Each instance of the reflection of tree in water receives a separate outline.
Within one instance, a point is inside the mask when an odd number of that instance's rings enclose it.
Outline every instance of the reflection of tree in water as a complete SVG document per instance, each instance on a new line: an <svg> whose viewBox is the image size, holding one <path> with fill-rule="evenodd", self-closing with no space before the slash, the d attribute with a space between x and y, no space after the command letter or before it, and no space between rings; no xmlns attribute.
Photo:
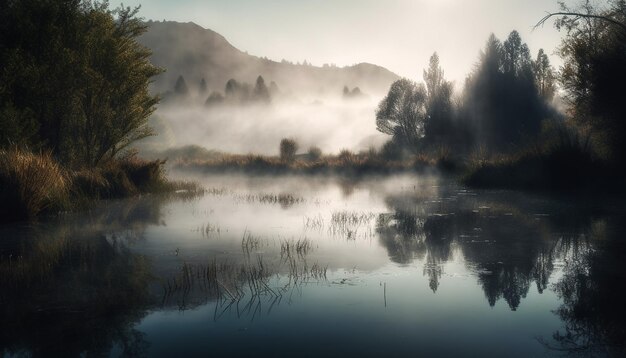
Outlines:
<svg viewBox="0 0 626 358"><path fill-rule="evenodd" d="M626 241L622 240L626 229L624 217L592 222L599 213L553 208L550 216L537 216L529 213L537 212L538 208L514 207L510 202L505 205L474 200L458 200L447 207L438 201L412 200L406 197L388 198L387 203L392 211L379 217L378 230L381 243L387 248L390 257L394 262L407 264L416 259L424 260L424 274L428 276L430 289L436 291L443 272L443 266L459 248L470 270L474 272L490 305L494 305L500 299L504 299L512 310L517 309L534 283L539 293L548 288L554 289L564 303L555 311L565 324L564 330L555 333L553 337L558 345L546 343L549 347L585 355L620 356L626 354L626 298L622 287L626 279L623 260L626 256ZM557 259L565 263L563 277L550 288L549 283Z"/></svg>
<svg viewBox="0 0 626 358"><path fill-rule="evenodd" d="M429 217L425 211L417 206L412 206L402 201L398 201L396 208L392 213L378 215L377 230L380 240L387 249L392 261L406 265L416 259L425 259L424 274L429 277L429 286L435 293L439 285L439 281L443 273L443 264L451 258L450 239L445 235L440 235L444 229L438 220L444 216ZM394 203L391 198L390 203Z"/></svg>
<svg viewBox="0 0 626 358"><path fill-rule="evenodd" d="M411 263L416 258L421 259L425 251L424 236L419 227L418 220L415 214L410 213L400 210L390 214L380 214L377 221L377 230L380 240L387 250L392 261L403 264Z"/></svg>
<svg viewBox="0 0 626 358"><path fill-rule="evenodd" d="M547 344L552 348L590 356L624 356L626 352L626 301L625 292L622 287L626 281L626 272L624 268L624 257L626 257L626 243L623 236L625 231L624 218L620 217L594 223L586 240L576 237L565 239L561 250L568 253L563 275L554 288L564 303L554 312L565 322L565 329L555 333L553 337L559 344L558 346Z"/></svg>
<svg viewBox="0 0 626 358"><path fill-rule="evenodd" d="M465 237L459 242L467 261L475 265L476 274L490 305L493 306L500 298L504 299L512 310L516 310L529 291L531 283L535 282L539 292L543 291L547 285L547 281L553 269L552 260L552 248L554 243L544 231L542 226L522 215L505 215L490 211L486 213L481 213L472 224L478 233L471 238Z"/></svg>
<svg viewBox="0 0 626 358"><path fill-rule="evenodd" d="M500 298L504 299L512 310L516 309L529 290L532 282L536 283L539 293L545 289L553 267L553 251L554 241L547 234L545 226L542 222L505 206L500 207L494 206L486 207L472 200L465 201L446 199L451 197L450 193L445 192L440 200L411 199L405 196L401 198L388 197L387 204L393 209L392 213L380 215L378 223L378 232L382 243L387 249L392 260L396 262L405 264L417 259L424 260L424 273L429 279L429 287L435 292L439 286L443 271L444 264L452 258L455 246L462 253L469 267L476 275L490 305L494 305Z"/></svg>
<svg viewBox="0 0 626 358"><path fill-rule="evenodd" d="M152 278L147 260L141 256L131 253L125 241L139 236L148 223L158 223L160 219L160 205L152 200L119 202L114 210L92 211L84 221L59 219L61 222L35 224L30 227L2 227L0 235L3 239L0 248L0 352L41 356L57 356L62 352L63 356L94 355L108 355L114 346L125 356L143 355L146 345L141 334L132 327L145 315L145 311L155 301L148 288Z"/></svg>

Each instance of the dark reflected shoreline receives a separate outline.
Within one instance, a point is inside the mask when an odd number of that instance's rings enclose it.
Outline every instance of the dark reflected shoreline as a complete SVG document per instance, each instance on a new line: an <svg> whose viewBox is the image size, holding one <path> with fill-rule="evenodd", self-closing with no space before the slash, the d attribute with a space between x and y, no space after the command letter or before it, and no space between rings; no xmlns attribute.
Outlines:
<svg viewBox="0 0 626 358"><path fill-rule="evenodd" d="M279 251L245 256L242 262L216 259L167 267L153 267L157 261L133 249L134 243L144 239L148 227L167 225L163 207L172 200L154 196L140 199L110 202L88 213L69 215L38 223L0 227L3 240L0 247L0 351L8 355L31 354L35 356L96 354L107 355L117 352L130 356L145 356L150 344L135 326L150 312L165 310L190 310L214 301L216 320L227 311L236 312L238 317L254 318L261 306L270 312L302 284L325 281L325 265L306 261L306 253L293 248L286 255L282 246ZM446 284L445 265L459 255L463 257L468 271L483 290L486 303L492 307L502 299L513 312L524 305L524 300L533 286L539 292L553 290L563 302L554 313L564 322L564 329L549 337L538 337L549 350L581 353L585 355L618 355L624 352L626 314L621 304L625 298L620 287L626 277L620 258L626 254L624 213L610 210L601 213L592 206L581 207L541 197L527 198L518 193L496 192L470 192L455 186L418 182L415 186L391 193L378 186L389 211L375 217L377 241L384 247L393 263L404 265L419 261L433 293ZM367 182L343 182L337 185L347 198L358 188L372 186ZM563 274L550 285L557 261ZM275 287L284 284L282 291Z"/></svg>

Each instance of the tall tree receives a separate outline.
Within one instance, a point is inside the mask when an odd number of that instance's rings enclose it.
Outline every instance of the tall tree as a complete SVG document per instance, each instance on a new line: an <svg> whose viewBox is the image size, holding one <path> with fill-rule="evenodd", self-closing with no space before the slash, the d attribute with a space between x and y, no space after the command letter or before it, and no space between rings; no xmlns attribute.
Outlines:
<svg viewBox="0 0 626 358"><path fill-rule="evenodd" d="M490 36L477 67L466 82L462 110L463 114L474 127L475 139L475 144L486 147L489 151L507 151L517 149L540 132L542 120L552 115L543 98L540 97L536 86L528 48L523 42L516 31L514 30L503 44L494 35Z"/></svg>
<svg viewBox="0 0 626 358"><path fill-rule="evenodd" d="M626 134L626 107L623 102L626 91L626 0L609 1L609 9L600 10L587 1L581 7L572 10L562 5L561 17L556 22L557 29L567 32L560 47L560 54L564 61L559 80L564 90L571 109L571 115L580 125L589 130L597 149L605 156L618 163L626 163L626 143L623 138Z"/></svg>
<svg viewBox="0 0 626 358"><path fill-rule="evenodd" d="M410 150L416 150L419 140L424 136L424 127L427 115L426 111L427 91L423 84L418 84L407 79L400 79L392 84L388 93L385 98L381 101L376 112L376 120L377 130L386 134L392 135L394 142Z"/></svg>
<svg viewBox="0 0 626 358"><path fill-rule="evenodd" d="M430 59L428 69L423 71L423 76L426 87L427 96L426 107L427 117L424 126L424 137L428 145L449 144L447 139L451 139L453 130L452 121L453 110L451 97L453 90L452 83L445 80L443 68L441 68L438 54L435 52Z"/></svg>
<svg viewBox="0 0 626 358"><path fill-rule="evenodd" d="M535 82L540 95L547 101L550 102L554 97L556 88L555 87L555 74L548 57L545 53L543 49L540 49L536 59L533 63L533 70Z"/></svg>
<svg viewBox="0 0 626 358"><path fill-rule="evenodd" d="M515 30L509 34L508 38L504 42L502 48L502 61L503 73L518 77L526 76L530 74L532 70L532 63L528 46L523 42L518 32Z"/></svg>
<svg viewBox="0 0 626 358"><path fill-rule="evenodd" d="M151 134L146 122L159 98L149 95L148 86L151 78L161 71L149 62L150 52L136 41L137 37L147 29L136 15L138 10L129 8L109 10L108 3L77 0L50 1L38 0L3 1L0 7L0 112L0 123L12 123L16 117L25 123L35 123L36 133L30 133L27 141L32 145L51 149L57 158L68 164L93 166L112 158L136 140ZM24 137L5 139L0 145L17 142ZM26 131L12 131L19 137Z"/></svg>

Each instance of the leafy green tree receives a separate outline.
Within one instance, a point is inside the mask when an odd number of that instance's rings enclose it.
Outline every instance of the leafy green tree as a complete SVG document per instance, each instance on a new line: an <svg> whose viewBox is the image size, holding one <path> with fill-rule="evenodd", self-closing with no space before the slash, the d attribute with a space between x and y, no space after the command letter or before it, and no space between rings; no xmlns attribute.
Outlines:
<svg viewBox="0 0 626 358"><path fill-rule="evenodd" d="M388 93L385 98L381 101L376 112L376 120L377 130L386 134L392 135L394 142L410 150L416 150L420 139L424 136L424 127L427 119L426 102L428 97L426 87L422 84L418 84L407 79L400 79L392 84Z"/></svg>
<svg viewBox="0 0 626 358"><path fill-rule="evenodd" d="M150 79L162 71L149 62L150 52L135 40L147 29L137 16L137 9L123 8L109 10L108 3L76 0L22 0L4 2L0 6L0 126L15 127L3 135L0 146L6 146L12 143L23 143L30 146L51 149L56 158L69 165L82 166L95 166L114 157L135 141L152 134L146 123L159 99L148 92Z"/></svg>

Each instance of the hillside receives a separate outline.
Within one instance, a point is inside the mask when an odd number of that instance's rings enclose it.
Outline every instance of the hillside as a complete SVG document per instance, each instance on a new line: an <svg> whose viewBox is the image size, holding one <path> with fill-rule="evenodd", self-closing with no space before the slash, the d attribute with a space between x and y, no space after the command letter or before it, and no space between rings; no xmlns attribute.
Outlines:
<svg viewBox="0 0 626 358"><path fill-rule="evenodd" d="M206 79L209 90L223 90L226 82L231 78L246 82L253 83L258 75L262 75L268 84L272 80L285 92L317 94L327 92L340 93L344 85L351 87L359 87L364 93L381 94L387 91L389 85L400 77L390 71L382 67L366 63L343 67L302 65L275 61L250 55L235 48L222 35L192 23L166 22L148 22L149 29L139 40L153 51L152 62L157 65L166 69L165 73L159 76L154 83L154 89L159 92L165 92L172 89L179 75L183 76L192 90L198 87L202 78Z"/></svg>

